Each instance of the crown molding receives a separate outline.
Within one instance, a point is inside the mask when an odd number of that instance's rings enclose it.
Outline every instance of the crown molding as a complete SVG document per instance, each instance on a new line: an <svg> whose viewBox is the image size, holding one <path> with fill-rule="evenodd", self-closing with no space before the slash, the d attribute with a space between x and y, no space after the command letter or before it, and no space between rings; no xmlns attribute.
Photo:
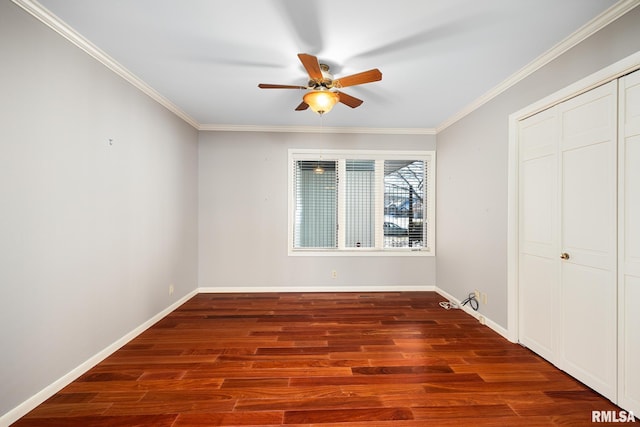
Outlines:
<svg viewBox="0 0 640 427"><path fill-rule="evenodd" d="M95 45L81 35L55 15L34 0L12 0L15 4L59 34L101 63L138 89L195 128L199 129L199 123L146 83L128 70Z"/></svg>
<svg viewBox="0 0 640 427"><path fill-rule="evenodd" d="M444 130L448 127L452 125L527 77L601 29L608 25L636 7L640 5L640 0L621 0L608 9L584 25L562 41L496 86L436 127L436 134Z"/></svg>
<svg viewBox="0 0 640 427"><path fill-rule="evenodd" d="M402 134L435 135L436 130L432 128L369 128L292 126L264 126L244 125L200 124L174 104L91 42L85 38L54 14L49 11L35 0L11 0L18 6L88 54L138 89L176 115L199 131L228 131L251 132L286 132L309 133L349 133L372 134Z"/></svg>
<svg viewBox="0 0 640 427"><path fill-rule="evenodd" d="M621 0L549 50L446 120L435 128L384 128L284 126L229 125L221 124L200 124L173 103L128 70L41 5L35 0L11 0L17 5L94 58L121 77L189 124L199 131L280 132L318 133L402 134L423 135L436 135L474 111L527 77L590 36L636 7L640 5L640 0Z"/></svg>
<svg viewBox="0 0 640 427"><path fill-rule="evenodd" d="M396 135L400 134L413 135L436 135L436 129L432 128L379 128L357 127L335 127L313 126L264 126L242 125L228 125L207 124L200 125L198 129L202 131L222 131L255 132L274 132L307 133L322 133L345 134L391 134Z"/></svg>

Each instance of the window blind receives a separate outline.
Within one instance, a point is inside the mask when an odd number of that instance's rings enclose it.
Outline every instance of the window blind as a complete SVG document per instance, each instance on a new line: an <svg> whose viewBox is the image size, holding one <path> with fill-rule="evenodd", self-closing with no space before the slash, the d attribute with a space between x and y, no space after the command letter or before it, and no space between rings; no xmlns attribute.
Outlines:
<svg viewBox="0 0 640 427"><path fill-rule="evenodd" d="M295 190L295 209L294 248L337 248L337 161L313 161L299 160L294 162Z"/></svg>
<svg viewBox="0 0 640 427"><path fill-rule="evenodd" d="M345 247L352 248L368 248L375 247L375 195L375 160L346 160L345 168L346 172L345 199Z"/></svg>

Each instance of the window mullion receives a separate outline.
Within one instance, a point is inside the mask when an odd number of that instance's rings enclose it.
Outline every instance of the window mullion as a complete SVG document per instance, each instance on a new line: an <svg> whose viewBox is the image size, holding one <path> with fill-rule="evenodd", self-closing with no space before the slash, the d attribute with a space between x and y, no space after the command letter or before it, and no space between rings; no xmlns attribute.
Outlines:
<svg viewBox="0 0 640 427"><path fill-rule="evenodd" d="M346 160L341 157L338 161L337 188L338 188L337 201L337 220L338 250L344 250L346 246L346 192L346 185L347 181L346 176Z"/></svg>
<svg viewBox="0 0 640 427"><path fill-rule="evenodd" d="M384 221L384 160L379 159L375 161L375 249L379 250L383 250L384 233L384 229L383 225Z"/></svg>

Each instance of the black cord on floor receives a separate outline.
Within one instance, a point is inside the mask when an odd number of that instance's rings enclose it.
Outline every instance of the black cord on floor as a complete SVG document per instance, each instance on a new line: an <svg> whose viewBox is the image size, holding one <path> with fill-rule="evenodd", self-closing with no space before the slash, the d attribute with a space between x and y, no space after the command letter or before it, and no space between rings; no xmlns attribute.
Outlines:
<svg viewBox="0 0 640 427"><path fill-rule="evenodd" d="M479 303L477 299L476 298L474 293L470 293L466 299L461 303L462 306L466 305L468 302L471 307L472 307L474 311L477 311L479 307Z"/></svg>

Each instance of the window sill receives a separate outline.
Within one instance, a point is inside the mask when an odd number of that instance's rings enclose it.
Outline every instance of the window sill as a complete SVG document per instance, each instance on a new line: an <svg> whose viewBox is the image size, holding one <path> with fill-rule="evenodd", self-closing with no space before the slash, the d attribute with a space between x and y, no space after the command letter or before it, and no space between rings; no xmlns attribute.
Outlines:
<svg viewBox="0 0 640 427"><path fill-rule="evenodd" d="M395 256L408 257L426 257L435 256L434 251L425 248L418 250L395 250L391 249L385 250L368 249L338 250L333 249L327 250L311 249L307 250L303 249L289 250L288 255L291 256L334 256L338 257L345 256L369 256L373 257L384 256L397 257Z"/></svg>

